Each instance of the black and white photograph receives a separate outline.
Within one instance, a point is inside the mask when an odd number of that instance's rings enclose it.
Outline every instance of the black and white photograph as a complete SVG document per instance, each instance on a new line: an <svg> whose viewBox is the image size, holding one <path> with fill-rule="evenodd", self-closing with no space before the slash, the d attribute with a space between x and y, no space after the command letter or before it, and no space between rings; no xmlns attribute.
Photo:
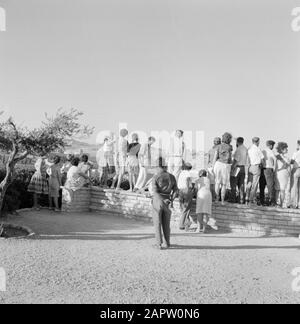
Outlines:
<svg viewBox="0 0 300 324"><path fill-rule="evenodd" d="M97 321L115 319L130 322L138 320L200 319L205 311L200 306L210 304L300 304L300 0L0 0L0 304L95 305L86 315ZM71 312L75 319L80 309Z"/></svg>

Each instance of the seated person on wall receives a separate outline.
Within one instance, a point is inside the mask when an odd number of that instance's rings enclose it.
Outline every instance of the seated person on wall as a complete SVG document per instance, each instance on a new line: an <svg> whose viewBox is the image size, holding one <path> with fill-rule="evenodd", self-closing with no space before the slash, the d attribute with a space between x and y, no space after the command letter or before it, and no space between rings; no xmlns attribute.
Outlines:
<svg viewBox="0 0 300 324"><path fill-rule="evenodd" d="M86 180L86 185L90 184L91 174L91 170L93 166L93 165L89 160L89 159L88 155L84 154L81 157L79 165L78 164L79 173L83 174L87 177Z"/></svg>
<svg viewBox="0 0 300 324"><path fill-rule="evenodd" d="M84 168L79 168L80 159L76 156L71 162L72 166L69 170L67 174L67 178L65 186L65 188L74 191L78 190L82 188L87 184L89 183L89 176L87 172L84 172Z"/></svg>
<svg viewBox="0 0 300 324"><path fill-rule="evenodd" d="M62 179L62 184L63 186L66 182L67 178L67 174L69 170L72 166L71 162L74 158L74 156L73 154L69 154L66 156L66 160L61 169Z"/></svg>

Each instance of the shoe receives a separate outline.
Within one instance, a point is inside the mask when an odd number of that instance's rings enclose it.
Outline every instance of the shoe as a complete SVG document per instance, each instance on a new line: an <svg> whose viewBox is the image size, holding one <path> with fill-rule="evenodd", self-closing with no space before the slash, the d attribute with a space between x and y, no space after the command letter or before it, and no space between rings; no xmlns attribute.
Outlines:
<svg viewBox="0 0 300 324"><path fill-rule="evenodd" d="M160 245L154 244L153 247L154 248L158 250L162 250L162 248L163 250L162 245Z"/></svg>
<svg viewBox="0 0 300 324"><path fill-rule="evenodd" d="M169 249L170 248L170 244L164 243L161 247L164 249Z"/></svg>

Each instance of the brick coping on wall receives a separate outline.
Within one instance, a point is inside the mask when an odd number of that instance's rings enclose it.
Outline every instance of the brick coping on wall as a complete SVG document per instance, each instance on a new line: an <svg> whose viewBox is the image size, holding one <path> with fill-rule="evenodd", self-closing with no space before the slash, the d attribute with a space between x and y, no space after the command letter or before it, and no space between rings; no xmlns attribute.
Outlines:
<svg viewBox="0 0 300 324"><path fill-rule="evenodd" d="M300 210L271 207L250 206L228 203L223 206L217 203L213 205L213 217L220 229L235 232L249 232L257 234L270 235L274 234L291 235L300 235ZM113 214L114 215L121 215L125 217L138 219L146 221L152 221L151 199L143 195L125 191L118 191L96 187L90 188L83 188L75 192L65 192L64 197L70 198L68 202L63 199L63 211L70 212L84 212L88 211ZM174 204L174 208L172 216L172 225L177 227L180 214L180 210L178 200ZM192 216L195 212L195 202L193 203Z"/></svg>

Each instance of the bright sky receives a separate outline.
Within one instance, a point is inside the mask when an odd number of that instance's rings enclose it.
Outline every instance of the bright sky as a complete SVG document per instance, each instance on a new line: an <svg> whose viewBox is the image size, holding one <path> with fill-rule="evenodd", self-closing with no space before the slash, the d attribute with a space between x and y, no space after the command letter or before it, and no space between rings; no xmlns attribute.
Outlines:
<svg viewBox="0 0 300 324"><path fill-rule="evenodd" d="M0 109L6 109L20 122L31 127L39 125L45 112L52 114L60 107L74 107L85 112L84 121L96 127L97 131L105 129L117 129L119 122L127 122L130 130L141 129L147 131L182 129L193 131L204 130L207 149L214 138L229 130L235 136L245 136L248 145L252 136L260 136L264 141L268 139L288 141L292 152L295 148L296 139L300 139L300 34L291 30L291 12L294 7L300 7L300 0L102 0L0 0L0 4L7 12L7 32L0 32Z"/></svg>

